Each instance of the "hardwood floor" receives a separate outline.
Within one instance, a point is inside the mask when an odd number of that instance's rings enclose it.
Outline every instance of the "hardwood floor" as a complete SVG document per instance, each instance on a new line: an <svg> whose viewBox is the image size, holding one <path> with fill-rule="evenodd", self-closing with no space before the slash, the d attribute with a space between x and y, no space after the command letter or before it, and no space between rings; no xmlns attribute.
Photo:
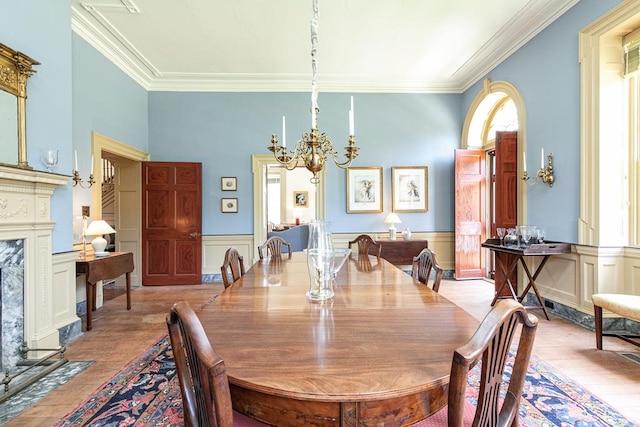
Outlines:
<svg viewBox="0 0 640 427"><path fill-rule="evenodd" d="M93 365L6 424L13 427L38 426L50 426L72 410L90 394L166 332L165 317L174 301L185 300L197 307L224 289L222 283L188 286L164 286L136 288L132 292L132 310L126 311L126 302L123 290L109 289L105 291L105 298L115 297L105 302L104 306L94 312L92 331L84 334L69 345L66 354L68 360L81 361L94 361ZM571 322L555 317L546 322L540 311L540 321L533 351L535 355L578 382L591 392L617 409L630 420L640 424L640 365L622 356L618 352L640 353L639 349L619 339L604 337L604 351L596 351L594 332L575 325ZM462 307L480 320L487 312L493 296L493 284L482 281L459 281L443 280L440 289L440 293Z"/></svg>

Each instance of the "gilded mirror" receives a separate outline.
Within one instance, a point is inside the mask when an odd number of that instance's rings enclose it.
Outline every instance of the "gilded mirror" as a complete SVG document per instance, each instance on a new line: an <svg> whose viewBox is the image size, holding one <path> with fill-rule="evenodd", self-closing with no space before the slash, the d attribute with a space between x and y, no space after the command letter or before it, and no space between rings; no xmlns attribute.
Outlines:
<svg viewBox="0 0 640 427"><path fill-rule="evenodd" d="M27 79L36 72L31 66L40 64L31 58L0 43L0 164L26 169L33 169L28 165L26 145L26 113Z"/></svg>

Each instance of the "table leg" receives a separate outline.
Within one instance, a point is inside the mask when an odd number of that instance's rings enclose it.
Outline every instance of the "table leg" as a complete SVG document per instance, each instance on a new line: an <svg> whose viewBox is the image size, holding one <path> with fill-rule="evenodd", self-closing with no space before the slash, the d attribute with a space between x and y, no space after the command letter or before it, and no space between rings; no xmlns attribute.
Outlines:
<svg viewBox="0 0 640 427"><path fill-rule="evenodd" d="M505 282L501 286L496 292L493 300L491 304L493 306L496 302L503 290L504 286L508 285L513 298L517 300L517 295L512 283L511 284L510 278L511 274L516 267L519 257L515 257L511 262L508 268L509 269L505 268L504 264L499 256L495 256L496 262L500 268L505 277Z"/></svg>
<svg viewBox="0 0 640 427"><path fill-rule="evenodd" d="M91 284L87 279L86 281L86 330L89 331L92 329L92 318L93 304L95 292L95 284Z"/></svg>
<svg viewBox="0 0 640 427"><path fill-rule="evenodd" d="M127 306L127 310L131 310L131 287L130 272L126 272L126 290Z"/></svg>
<svg viewBox="0 0 640 427"><path fill-rule="evenodd" d="M522 302L528 293L529 289L533 289L540 306L544 313L547 320L551 320L544 304L544 301L539 292L535 283L536 279L549 258L549 255L546 255L540 264L535 271L533 275L531 275L530 271L523 257L520 258L522 266L526 273L529 280L527 285L523 291L518 298L518 301ZM528 307L531 308L539 308L537 307Z"/></svg>

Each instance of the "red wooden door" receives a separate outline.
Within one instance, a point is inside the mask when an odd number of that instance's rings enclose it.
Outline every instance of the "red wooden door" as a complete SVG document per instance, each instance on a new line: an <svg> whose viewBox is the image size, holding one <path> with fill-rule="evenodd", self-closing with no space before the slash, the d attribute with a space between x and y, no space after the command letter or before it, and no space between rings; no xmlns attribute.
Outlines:
<svg viewBox="0 0 640 427"><path fill-rule="evenodd" d="M142 281L142 285L161 285L198 284L202 282L201 273L202 262L201 255L201 227L202 193L201 185L202 167L201 163L151 162L142 162L142 169Z"/></svg>
<svg viewBox="0 0 640 427"><path fill-rule="evenodd" d="M511 228L517 226L517 193L518 179L517 166L518 156L517 131L504 131L502 132L496 132L495 145L495 159L496 165L495 188L495 202L494 206L495 212L495 227L500 227ZM504 275L500 269L496 268L494 279L496 291L500 288L505 281ZM514 256L506 254L499 254L504 265L510 265ZM517 285L517 269L511 274L511 283ZM510 296L511 294L506 286L500 296Z"/></svg>
<svg viewBox="0 0 640 427"><path fill-rule="evenodd" d="M486 196L485 163L485 152L481 150L455 150L455 279L482 278L484 275L484 264L482 258L481 244L485 239L485 200Z"/></svg>

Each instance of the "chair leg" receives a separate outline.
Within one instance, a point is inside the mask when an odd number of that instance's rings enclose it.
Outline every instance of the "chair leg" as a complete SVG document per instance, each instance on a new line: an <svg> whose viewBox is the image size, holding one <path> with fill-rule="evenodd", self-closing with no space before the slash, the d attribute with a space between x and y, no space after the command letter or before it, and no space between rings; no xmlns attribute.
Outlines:
<svg viewBox="0 0 640 427"><path fill-rule="evenodd" d="M594 304L594 320L595 324L596 342L596 346L598 350L602 350L602 344L603 322L602 315L603 311L602 307L596 306Z"/></svg>

